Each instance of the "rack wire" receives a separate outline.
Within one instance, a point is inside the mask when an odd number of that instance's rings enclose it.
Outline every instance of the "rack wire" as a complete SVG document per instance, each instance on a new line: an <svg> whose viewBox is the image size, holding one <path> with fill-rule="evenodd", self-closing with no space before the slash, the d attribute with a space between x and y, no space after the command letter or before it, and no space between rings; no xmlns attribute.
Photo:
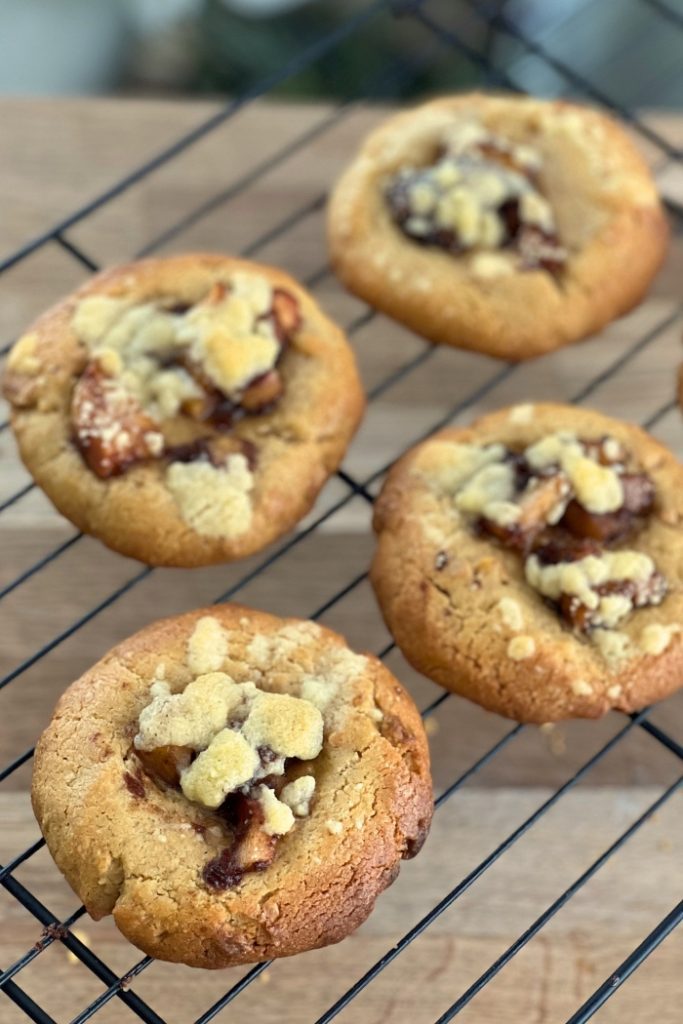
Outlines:
<svg viewBox="0 0 683 1024"><path fill-rule="evenodd" d="M458 54L478 70L483 84L520 91L515 75L496 61L495 39L506 38L553 69L565 83L566 90L610 108L659 153L662 167L681 163L681 149L631 110L612 99L507 19L503 5L463 0L469 25L485 29L483 46L480 33L462 32L462 19L448 19L430 10L429 0L375 0L333 31L292 57L281 69L262 80L91 201L36 236L0 262L0 275L45 247L56 246L89 272L99 266L66 232L191 148L206 136L219 131L250 102L330 54L343 42L359 35L374 20L383 19L389 32L399 19L421 26L424 50L367 76L354 99L342 104L234 182L150 239L137 256L151 254L215 211L226 206L250 186L338 124L367 99L391 89L397 101L430 61ZM15 874L45 845L40 838L0 868L0 884L43 928L40 940L0 974L0 988L36 1024L55 1024L52 1016L20 987L21 972L55 942L61 942L105 987L71 1022L82 1024L115 998L146 1024L165 1024L163 1018L128 986L154 962L142 956L124 976L116 973L80 939L74 928L85 912L82 906L61 922ZM314 1024L329 1024L394 961L608 755L628 735L639 729L683 762L683 745L666 731L649 720L650 708L625 719L620 729L466 875L320 1015ZM452 1020L496 976L683 785L681 774L596 858L440 1016L436 1024ZM266 556L214 599L217 603L231 599L356 499L373 504L373 489L391 465L389 461L361 479L342 469L336 475L345 492L332 505ZM678 903L566 1022L584 1024L683 919L683 903ZM61 644L141 584L155 570L144 566L26 657L0 680L0 689L9 686ZM571 397L581 403L661 337L683 313L682 303L624 350ZM498 364L478 386L462 396L423 433L425 437L468 411L521 369L511 364ZM252 257L321 210L327 198L321 192L308 199L243 248L243 255ZM434 805L437 811L521 735L524 727L516 724L441 792ZM81 542L82 534L75 532L0 588L0 602ZM424 342L419 352L395 368L368 392L372 403L435 357L435 348ZM233 1002L267 969L271 962L256 965L198 1017L195 1024L206 1024ZM367 579L364 571L337 589L311 616L318 620ZM683 31L683 19L662 0L639 0L657 18L665 19L673 31ZM345 326L350 337L368 326L380 315L369 307ZM33 757L30 747L0 769L0 782L9 778ZM35 487L29 482L0 502L0 514L23 500ZM674 408L674 401L667 401L643 421L652 429ZM436 713L452 695L442 692L421 711L425 720ZM330 275L323 264L305 282L314 289ZM681 208L668 203L677 230L680 226ZM395 649L390 642L377 654L384 659ZM10 349L9 340L0 350L2 356Z"/></svg>

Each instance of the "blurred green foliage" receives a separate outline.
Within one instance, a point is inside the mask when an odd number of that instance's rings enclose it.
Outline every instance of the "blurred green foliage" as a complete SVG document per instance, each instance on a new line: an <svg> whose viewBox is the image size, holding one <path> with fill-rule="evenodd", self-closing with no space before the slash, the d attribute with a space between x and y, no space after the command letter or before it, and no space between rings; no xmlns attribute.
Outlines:
<svg viewBox="0 0 683 1024"><path fill-rule="evenodd" d="M235 94L248 88L261 78L279 69L306 45L334 29L364 4L340 3L336 0L308 4L283 14L261 19L245 18L229 10L218 0L205 0L198 24L198 63L196 88L203 91ZM428 46L430 37L425 31L403 19L396 19L388 12L376 18L322 59L278 87L273 93L282 97L329 97L340 99L355 96L373 73L392 64L410 63L418 49ZM479 80L477 72L468 62L451 51L448 58L431 64L412 77L407 95L416 95L476 85ZM389 83L374 92L377 99L396 95L396 86Z"/></svg>

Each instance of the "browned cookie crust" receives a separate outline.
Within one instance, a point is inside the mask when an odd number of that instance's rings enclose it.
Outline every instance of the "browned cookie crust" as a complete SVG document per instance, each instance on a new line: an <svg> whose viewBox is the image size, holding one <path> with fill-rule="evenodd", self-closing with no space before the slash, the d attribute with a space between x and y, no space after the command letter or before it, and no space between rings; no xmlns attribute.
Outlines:
<svg viewBox="0 0 683 1024"><path fill-rule="evenodd" d="M329 208L328 230L333 266L349 290L429 339L515 361L537 356L592 334L639 303L665 254L668 229L649 170L622 127L600 112L574 104L502 95L465 94L438 99L393 116L370 135L336 186Z"/></svg>
<svg viewBox="0 0 683 1024"><path fill-rule="evenodd" d="M53 859L96 920L110 913L125 936L151 956L199 967L216 968L285 956L341 940L369 916L378 894L396 878L401 860L417 853L428 831L432 810L428 746L419 714L407 693L375 657L352 654L341 637L308 621L283 619L235 605L222 605L154 623L115 648L64 693L36 751L32 796L34 809ZM240 787L244 757L255 759L245 771L255 778ZM227 693L231 710L218 708Z"/></svg>
<svg viewBox="0 0 683 1024"><path fill-rule="evenodd" d="M339 464L361 418L365 402L352 350L342 332L325 316L308 293L283 271L220 255L192 254L120 266L101 274L42 316L11 350L4 379L4 391L12 406L12 423L25 466L60 511L83 531L93 534L115 550L151 564L194 566L246 557L290 529L310 509L322 485Z"/></svg>
<svg viewBox="0 0 683 1024"><path fill-rule="evenodd" d="M553 404L520 405L487 415L467 428L447 429L410 451L393 467L376 506L374 526L379 538L371 578L387 624L406 657L420 671L448 689L515 720L542 723L569 717L598 717L611 708L632 712L677 690L683 680L683 468L668 450L637 427L585 409Z"/></svg>

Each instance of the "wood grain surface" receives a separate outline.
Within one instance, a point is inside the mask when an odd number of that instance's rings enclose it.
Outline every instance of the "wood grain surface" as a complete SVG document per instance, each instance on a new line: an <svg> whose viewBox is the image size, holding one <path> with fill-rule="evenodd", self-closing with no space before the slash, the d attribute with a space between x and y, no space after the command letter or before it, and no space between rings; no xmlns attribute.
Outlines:
<svg viewBox="0 0 683 1024"><path fill-rule="evenodd" d="M342 1022L430 1024L613 842L678 778L682 763L652 737L615 713L602 721L523 730L439 807L430 839L359 932L341 945L274 964L219 1016L220 1021L312 1022L605 744L626 728L624 736L338 1017ZM141 568L84 537L0 599L0 673L11 673L40 650L40 656L0 692L0 744L3 765L34 743L61 691L114 642L155 618L213 601L233 587L239 600L277 612L310 616L365 571L371 554L370 507L337 478L329 482L307 523L331 513L314 532L302 534L261 576L248 577L273 551L239 564L195 571L156 570L118 597L114 596ZM358 106L333 119L329 107L252 105L188 151L115 198L66 233L97 265L121 261L154 245L160 253L199 248L251 253L305 278L316 275L315 291L326 309L347 328L358 324L366 309L325 274L322 196L362 136L385 112ZM471 354L427 349L420 339L378 315L361 321L351 335L368 391L428 351L415 368L376 396L343 468L375 492L386 464L460 405L454 423L509 402L547 398L580 399L608 413L643 422L657 413L652 432L683 455L683 426L673 402L683 323L680 298L683 255L675 230L668 262L642 306L591 341L514 370L503 378L502 364ZM683 800L676 793L467 1007L457 1019L478 1024L553 1024L564 1021L680 898ZM0 144L0 248L6 254L66 215L217 109L213 104L98 100L4 100ZM17 335L40 311L86 277L88 271L56 242L50 242L0 277L1 346ZM682 934L674 933L595 1017L602 1022L680 1022ZM443 791L511 728L509 723L450 697L429 720L437 794ZM76 533L34 488L0 514L0 590ZM73 1020L105 987L58 942L48 944L14 980L59 1024ZM192 1022L240 977L241 971L209 973L154 963L129 986L171 1023ZM362 579L321 616L358 648L379 651L389 641L366 581ZM30 761L1 787L0 858L6 863L39 837L28 799ZM60 921L78 907L44 848L13 873ZM41 926L6 888L0 890L0 969L12 964L40 938ZM125 973L141 958L107 920L96 924L83 917L77 933L116 972ZM29 482L7 429L0 433L0 505ZM643 147L667 196L683 200L682 173L649 143ZM440 693L392 651L387 661L424 708ZM683 743L683 694L654 709L650 719ZM316 136L238 191L240 181L306 133ZM648 121L674 143L683 140L683 118L657 114ZM94 1017L101 1023L135 1019L117 997ZM1 1024L27 1019L6 997L0 1004ZM293 228L272 238L271 232L300 210ZM186 222L175 236L165 238L169 226Z"/></svg>

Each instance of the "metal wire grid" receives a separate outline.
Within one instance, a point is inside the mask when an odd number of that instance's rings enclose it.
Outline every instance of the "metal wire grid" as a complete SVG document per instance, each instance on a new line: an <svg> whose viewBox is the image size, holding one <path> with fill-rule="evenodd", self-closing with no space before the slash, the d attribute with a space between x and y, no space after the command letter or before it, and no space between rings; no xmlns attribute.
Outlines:
<svg viewBox="0 0 683 1024"><path fill-rule="evenodd" d="M502 13L503 4L487 5L468 0L468 9L490 31L484 52L426 10L427 0L404 3L376 0L335 31L307 47L278 72L266 78L101 195L0 261L0 274L46 245L57 245L90 271L98 265L65 235L66 231L226 122L246 104L320 59L375 18L393 15L414 19L426 30L431 42L417 58L386 68L362 84L356 100L345 103L223 191L171 225L136 256L151 253L210 212L234 199L241 191L339 122L361 101L390 86L397 97L437 54L458 52L479 69L488 85L519 90L516 80L492 61L490 43L494 32L509 37L557 71L571 89L614 110L661 153L666 162L681 161L680 150L638 118L635 113L620 106L517 29ZM61 922L14 875L15 870L44 846L41 838L0 869L0 884L43 925L43 938L0 975L2 991L37 1024L54 1024L53 1018L21 988L14 978L58 938L105 986L104 991L75 1017L71 1024L82 1024L115 996L146 1024L166 1024L151 1007L127 986L153 962L145 955L124 976L118 976L70 930L85 912L82 906ZM628 717L622 728L457 884L314 1023L328 1024L531 828L633 729L641 729L683 761L683 746L648 719L649 709ZM451 1021L683 784L681 774L438 1018L437 1024ZM216 603L229 600L357 496L372 504L370 489L390 467L387 463L360 482L341 469L337 475L346 488L346 494L216 598ZM683 919L683 901L659 923L572 1016L566 1024L584 1024ZM78 630L124 596L155 570L145 566L0 679L0 688L8 685ZM681 315L683 303L624 351L571 398L580 403L654 341ZM519 370L514 364L503 364L475 389L460 399L424 433L425 437L454 419ZM251 256L322 208L326 195L320 194L303 204L247 246L242 255ZM438 808L517 737L524 727L516 724L444 790L434 804ZM79 542L82 536L77 532L31 565L0 590L0 601ZM368 395L371 402L434 356L434 348L425 342L424 347L375 386ZM253 967L194 1022L206 1024L236 998L269 966L270 961ZM311 616L316 620L364 581L368 573L362 572L331 597ZM680 31L683 19L659 0L640 0ZM31 747L0 770L1 783L34 755ZM353 335L379 315L369 307L346 327ZM35 485L28 483L0 503L0 513L22 499ZM669 400L642 424L650 429L671 411L675 403ZM423 718L431 716L451 695L443 693L422 710ZM323 265L305 282L313 289L330 273ZM390 642L377 654L385 658L395 647ZM682 210L670 202L671 212L678 221Z"/></svg>

